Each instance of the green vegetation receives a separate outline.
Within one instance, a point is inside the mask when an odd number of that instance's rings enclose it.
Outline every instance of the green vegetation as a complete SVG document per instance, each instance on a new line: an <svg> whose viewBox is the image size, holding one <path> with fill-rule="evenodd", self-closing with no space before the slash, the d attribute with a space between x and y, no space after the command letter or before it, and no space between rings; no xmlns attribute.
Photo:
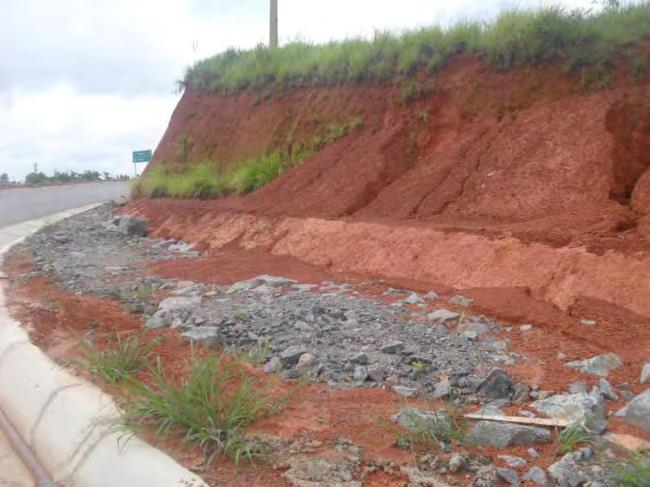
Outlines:
<svg viewBox="0 0 650 487"><path fill-rule="evenodd" d="M134 196L186 198L212 198L227 194L244 194L257 190L289 169L298 165L307 157L351 132L363 126L362 117L350 116L326 125L323 130L301 142L288 141L286 148L277 149L269 153L250 158L238 164L234 164L231 170L221 171L221 165L214 161L207 160L190 166L184 171L176 172L168 170L164 164L153 167L137 182L133 189ZM188 136L184 135L182 140L189 140Z"/></svg>
<svg viewBox="0 0 650 487"><path fill-rule="evenodd" d="M127 175L122 175L112 176L107 172L101 173L97 171L87 170L83 172L72 171L64 172L60 172L55 170L52 176L48 176L44 173L39 171L30 173L25 177L25 184L30 185L61 184L79 182L117 181L126 180L131 178Z"/></svg>
<svg viewBox="0 0 650 487"><path fill-rule="evenodd" d="M92 374L98 376L111 383L117 382L131 377L148 366L153 348L160 344L161 339L156 339L146 342L144 333L132 334L122 339L118 333L114 332L110 338L108 348L100 351L84 340L81 341L87 363L86 367Z"/></svg>
<svg viewBox="0 0 650 487"><path fill-rule="evenodd" d="M404 429L399 428L389 423L385 425L396 437L396 444L402 447L412 449L416 447L430 448L439 446L440 442L446 443L457 442L461 442L464 437L464 425L459 420L454 409L448 405L445 411L437 413L437 417L422 418L417 414L411 411L406 412L409 427Z"/></svg>
<svg viewBox="0 0 650 487"><path fill-rule="evenodd" d="M243 458L253 461L255 454L254 445L244 439L245 427L265 414L273 411L282 405L287 397L275 398L264 391L258 392L239 362L212 356L200 358L193 353L187 364L188 377L179 384L166 373L160 359L149 368L150 378L147 382L132 379L127 386L131 396L125 407L124 425L131 430L153 427L158 435L164 435L173 432L182 432L185 441L198 444L206 454L208 463L218 454L228 455L238 461Z"/></svg>
<svg viewBox="0 0 650 487"><path fill-rule="evenodd" d="M576 422L563 430L558 437L558 452L562 455L574 450L577 445L584 444L590 444L594 442L594 436L588 432L584 424L580 422Z"/></svg>
<svg viewBox="0 0 650 487"><path fill-rule="evenodd" d="M617 474L616 480L618 485L626 487L646 487L650 486L650 458L642 453L640 450L631 454L627 461L623 466L616 466Z"/></svg>
<svg viewBox="0 0 650 487"><path fill-rule="evenodd" d="M618 0L609 0L601 10L571 10L558 6L548 6L535 11L520 9L507 10L492 22L464 21L447 28L435 26L397 35L378 31L371 40L355 39L318 45L301 42L290 43L281 48L270 49L261 45L251 50L230 50L199 62L188 69L182 84L197 90L229 92L246 89L257 89L270 85L285 88L307 85L321 85L402 82L418 72L432 74L441 69L450 57L459 53L473 53L479 55L494 68L501 69L530 65L544 60L557 59L564 61L568 73L579 73L583 87L600 86L609 82L609 69L617 55L633 56L632 45L650 34L650 3L621 5Z"/></svg>

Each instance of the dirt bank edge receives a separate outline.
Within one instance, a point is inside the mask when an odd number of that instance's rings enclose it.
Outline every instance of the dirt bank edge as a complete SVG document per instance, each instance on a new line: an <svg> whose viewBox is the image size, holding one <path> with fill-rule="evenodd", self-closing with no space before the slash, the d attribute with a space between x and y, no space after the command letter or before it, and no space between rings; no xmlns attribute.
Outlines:
<svg viewBox="0 0 650 487"><path fill-rule="evenodd" d="M625 255L610 250L600 255L588 252L584 247L569 247L555 248L541 243L525 243L513 237L495 239L456 231L445 231L400 223L392 224L311 218L270 218L248 214L225 212L204 213L201 217L177 214L161 218L154 200L132 203L126 210L151 219L154 235L178 237L216 250L234 242L246 249L262 247L277 255L288 255L310 264L325 267L334 272L366 274L434 283L443 283L456 289L481 288L519 287L530 289L532 296L565 309L581 297L597 299L625 308L645 317L650 316L650 302L646 299L650 291L650 257Z"/></svg>
<svg viewBox="0 0 650 487"><path fill-rule="evenodd" d="M50 360L41 350L30 342L28 335L21 325L10 317L6 308L3 284L0 280L0 392L0 406L16 430L38 458L57 485L98 486L114 487L126 485L189 486L197 487L207 485L201 478L180 466L172 458L136 437L126 440L123 433L115 430L115 421L119 416L119 410L111 398L92 384L73 376ZM10 248L30 234L47 225L97 206L89 205L0 229L0 262Z"/></svg>

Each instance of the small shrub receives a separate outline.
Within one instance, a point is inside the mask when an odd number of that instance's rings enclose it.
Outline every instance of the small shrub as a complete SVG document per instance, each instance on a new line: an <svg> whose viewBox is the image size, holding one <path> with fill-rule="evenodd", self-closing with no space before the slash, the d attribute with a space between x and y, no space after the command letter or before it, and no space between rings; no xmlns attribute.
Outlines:
<svg viewBox="0 0 650 487"><path fill-rule="evenodd" d="M198 444L205 452L208 463L218 454L228 455L238 461L242 459L253 460L255 455L254 447L243 438L247 426L260 417L275 410L283 404L287 397L274 398L265 391L258 391L238 362L212 356L200 357L193 353L187 364L188 377L179 384L166 373L160 359L150 369L151 379L150 384L133 379L127 384L131 399L125 406L124 426L131 430L153 427L157 436L166 435L172 432L182 432L185 441Z"/></svg>
<svg viewBox="0 0 650 487"><path fill-rule="evenodd" d="M119 332L114 332L111 336L107 347L103 350L98 350L83 339L81 344L85 354L87 370L92 374L112 383L121 381L144 369L149 364L153 348L160 344L161 338L146 341L145 333L133 333L124 338L120 337Z"/></svg>

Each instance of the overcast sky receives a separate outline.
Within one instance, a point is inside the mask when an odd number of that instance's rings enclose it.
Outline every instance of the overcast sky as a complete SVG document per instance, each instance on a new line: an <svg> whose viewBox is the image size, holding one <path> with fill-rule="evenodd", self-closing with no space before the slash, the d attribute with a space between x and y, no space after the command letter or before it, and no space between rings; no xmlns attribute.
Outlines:
<svg viewBox="0 0 650 487"><path fill-rule="evenodd" d="M155 148L167 125L173 109L179 98L175 82L194 61L231 47L249 48L268 39L268 0L0 0L0 173L7 172L12 179L22 179L36 164L44 172L91 169L116 173L132 173L131 150ZM436 23L447 24L457 18L490 16L503 7L537 5L539 1L459 0L454 2L430 0L279 0L280 43L296 39L319 41L370 34L376 29L398 30ZM591 0L563 0L566 5L589 7Z"/></svg>

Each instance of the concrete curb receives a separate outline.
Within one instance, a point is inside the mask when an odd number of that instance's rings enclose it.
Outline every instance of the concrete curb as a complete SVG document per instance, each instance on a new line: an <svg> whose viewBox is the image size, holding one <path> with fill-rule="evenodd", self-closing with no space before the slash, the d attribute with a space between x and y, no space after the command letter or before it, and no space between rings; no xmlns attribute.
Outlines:
<svg viewBox="0 0 650 487"><path fill-rule="evenodd" d="M0 280L0 408L52 478L56 485L69 486L113 487L136 486L178 486L195 487L207 485L201 478L182 467L167 455L136 437L126 440L122 432L115 431L115 425L120 413L112 398L90 383L72 375L49 359L41 350L30 342L28 335L7 312L3 287ZM5 228L0 230L0 262L11 247L32 233L47 225L97 206L91 205L58 213Z"/></svg>

